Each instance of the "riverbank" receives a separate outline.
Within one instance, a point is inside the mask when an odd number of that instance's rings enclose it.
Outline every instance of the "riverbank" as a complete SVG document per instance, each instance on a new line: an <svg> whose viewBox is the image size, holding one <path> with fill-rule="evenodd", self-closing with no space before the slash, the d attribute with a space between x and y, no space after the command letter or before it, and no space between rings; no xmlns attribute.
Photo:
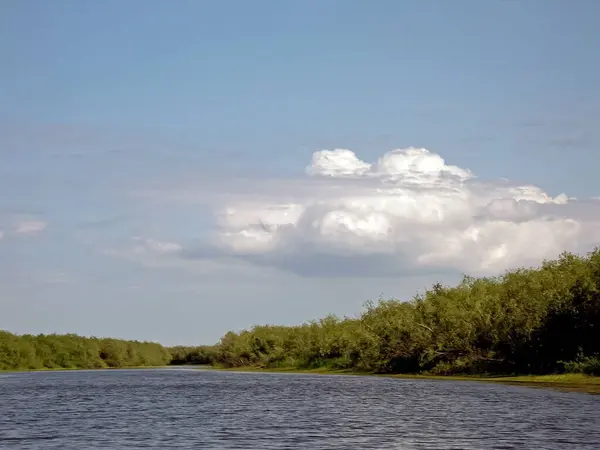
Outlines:
<svg viewBox="0 0 600 450"><path fill-rule="evenodd" d="M156 369L164 369L180 367L186 367L182 366L160 365L162 366L135 366L113 367L80 368L75 367L73 368L65 368L61 367L53 368L40 368L30 369L26 368L8 369L0 369L0 373L13 373L36 372L44 372L67 371L87 371L110 370L133 370ZM195 369L201 366L193 366Z"/></svg>
<svg viewBox="0 0 600 450"><path fill-rule="evenodd" d="M600 377L576 374L534 375L506 376L466 376L450 375L446 376L422 374L380 374L347 370L319 369L301 369L291 368L269 369L253 367L227 368L212 367L213 370L220 370L234 372L255 372L288 373L324 375L341 375L368 376L392 378L449 381L463 381L497 383L537 388L547 388L564 391L577 392L600 395Z"/></svg>

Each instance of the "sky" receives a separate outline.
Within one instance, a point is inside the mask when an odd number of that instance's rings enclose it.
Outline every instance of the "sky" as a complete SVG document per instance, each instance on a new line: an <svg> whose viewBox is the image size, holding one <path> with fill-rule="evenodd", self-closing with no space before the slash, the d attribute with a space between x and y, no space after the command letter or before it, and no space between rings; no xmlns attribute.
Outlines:
<svg viewBox="0 0 600 450"><path fill-rule="evenodd" d="M206 1L106 0L102 2L8 0L0 3L0 326L16 333L71 333L158 341L167 345L215 343L227 330L239 330L257 324L297 324L329 314L356 315L365 301L388 297L407 300L437 282L453 285L464 275L494 276L516 267L535 265L566 250L584 254L600 242L600 127L599 2L555 0L405 0Z"/></svg>

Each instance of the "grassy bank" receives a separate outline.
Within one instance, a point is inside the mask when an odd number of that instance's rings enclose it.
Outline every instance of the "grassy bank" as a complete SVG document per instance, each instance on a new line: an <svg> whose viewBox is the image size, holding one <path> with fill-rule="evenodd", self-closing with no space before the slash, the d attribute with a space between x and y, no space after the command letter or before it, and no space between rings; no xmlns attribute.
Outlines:
<svg viewBox="0 0 600 450"><path fill-rule="evenodd" d="M338 370L321 368L315 369L304 369L288 368L268 369L249 366L234 368L225 368L215 367L211 369L235 372L289 373L304 374L327 375L343 375L366 376L407 379L435 380L444 381L461 381L478 382L499 383L541 388L548 388L565 391L578 392L600 395L600 377L581 374L530 375L512 376L479 376L449 375L445 376L426 374L377 374L370 372L353 371L348 369L342 369Z"/></svg>

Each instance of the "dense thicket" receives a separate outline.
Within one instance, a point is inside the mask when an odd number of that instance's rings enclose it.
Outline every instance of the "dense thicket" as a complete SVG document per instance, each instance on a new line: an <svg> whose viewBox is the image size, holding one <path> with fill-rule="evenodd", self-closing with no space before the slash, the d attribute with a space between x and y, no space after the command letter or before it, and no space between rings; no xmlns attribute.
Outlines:
<svg viewBox="0 0 600 450"><path fill-rule="evenodd" d="M157 343L81 337L73 334L61 335L17 335L4 331L0 331L0 370L15 369L72 368L111 368L141 366L156 366L168 364L172 357L164 347Z"/></svg>
<svg viewBox="0 0 600 450"><path fill-rule="evenodd" d="M173 347L169 347L168 349L171 358L170 365L184 365L188 364L195 365L210 365L214 360L214 347L208 346L177 346Z"/></svg>
<svg viewBox="0 0 600 450"><path fill-rule="evenodd" d="M260 326L238 333L228 332L210 352L213 363L229 367L245 366L314 368L325 367L381 372L397 372L412 373L426 371L441 374L466 373L549 373L569 371L580 371L600 375L600 251L596 250L585 257L564 253L557 260L544 262L540 268L515 270L494 278L466 278L456 287L435 286L408 302L390 300L367 304L364 313L358 317L341 319L331 316L318 321L294 327Z"/></svg>

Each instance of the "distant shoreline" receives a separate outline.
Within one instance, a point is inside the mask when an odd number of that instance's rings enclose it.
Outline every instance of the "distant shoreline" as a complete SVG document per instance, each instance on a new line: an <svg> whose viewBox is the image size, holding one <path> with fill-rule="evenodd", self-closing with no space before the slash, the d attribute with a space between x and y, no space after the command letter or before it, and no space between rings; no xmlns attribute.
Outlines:
<svg viewBox="0 0 600 450"><path fill-rule="evenodd" d="M211 368L211 366L195 365L159 365L155 366L134 366L112 367L81 368L41 368L29 369L25 368L13 369L0 369L0 374L5 373L19 373L42 372L46 372L85 371L103 371L126 370L140 370L165 369L188 368L192 369Z"/></svg>
<svg viewBox="0 0 600 450"><path fill-rule="evenodd" d="M182 366L172 366L164 365L162 366L135 366L113 367L107 367L85 368L81 367L71 368L66 367L66 368L61 367L55 368L41 368L29 369L25 368L7 369L0 369L0 373L18 373L41 372L69 371L91 371L114 370L132 370L155 369L169 368L178 367Z"/></svg>
<svg viewBox="0 0 600 450"><path fill-rule="evenodd" d="M544 388L572 392L578 392L596 395L600 395L600 377L580 374L530 375L507 376L501 375L490 375L486 376L410 374L383 374L346 370L282 368L276 369L247 366L235 368L226 368L204 365L185 364L184 365L142 366L99 368L53 368L31 369L16 369L0 370L0 374L5 373L17 373L67 371L138 370L167 369L188 368L194 370L205 370L227 372L254 373L283 373L296 374L364 376L402 379L448 381L462 381L496 383L537 388Z"/></svg>

